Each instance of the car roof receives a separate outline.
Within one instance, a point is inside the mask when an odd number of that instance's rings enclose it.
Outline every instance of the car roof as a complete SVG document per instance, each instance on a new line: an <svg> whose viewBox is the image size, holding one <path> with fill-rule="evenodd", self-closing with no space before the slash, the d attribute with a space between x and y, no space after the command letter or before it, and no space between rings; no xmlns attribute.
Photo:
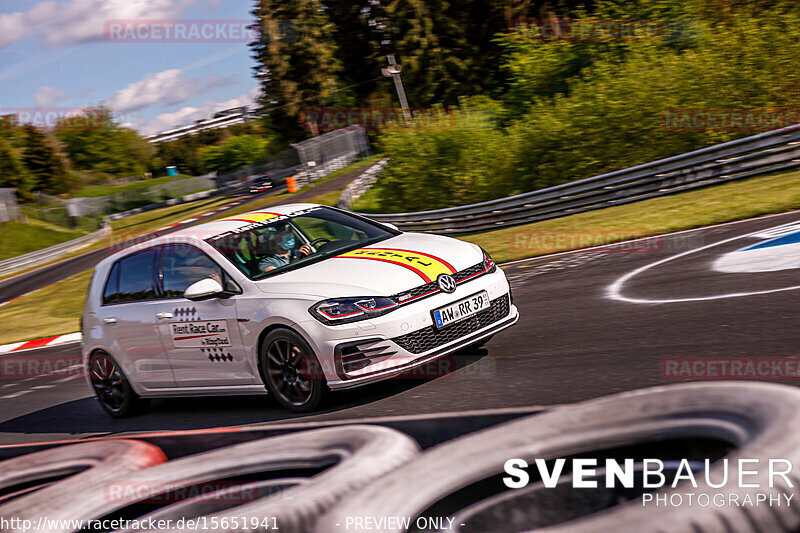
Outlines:
<svg viewBox="0 0 800 533"><path fill-rule="evenodd" d="M158 245L180 242L195 242L200 241L262 221L269 220L270 216L290 215L297 212L316 207L323 207L318 204L306 203L296 203L277 206L270 206L240 214L224 216L216 220L181 229L177 231L127 247L106 258L103 262L113 261L132 252L139 251Z"/></svg>

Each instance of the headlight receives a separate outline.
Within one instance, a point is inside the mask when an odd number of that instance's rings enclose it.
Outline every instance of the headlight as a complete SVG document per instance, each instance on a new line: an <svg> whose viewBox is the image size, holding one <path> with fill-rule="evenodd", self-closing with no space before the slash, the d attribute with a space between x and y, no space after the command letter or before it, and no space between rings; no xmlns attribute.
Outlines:
<svg viewBox="0 0 800 533"><path fill-rule="evenodd" d="M321 322L327 325L335 325L353 322L378 317L394 310L399 305L393 299L384 297L356 297L354 298L340 298L325 300L314 305L309 310L312 315Z"/></svg>
<svg viewBox="0 0 800 533"><path fill-rule="evenodd" d="M483 265L485 269L486 273L493 273L496 269L496 264L487 252L481 248L483 255Z"/></svg>

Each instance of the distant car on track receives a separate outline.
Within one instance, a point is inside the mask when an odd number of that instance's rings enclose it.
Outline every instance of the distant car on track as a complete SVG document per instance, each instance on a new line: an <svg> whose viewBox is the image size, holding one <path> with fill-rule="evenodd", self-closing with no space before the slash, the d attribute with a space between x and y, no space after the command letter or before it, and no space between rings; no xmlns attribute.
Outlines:
<svg viewBox="0 0 800 533"><path fill-rule="evenodd" d="M271 179L267 177L262 176L255 179L250 182L249 189L249 194L257 194L268 191L273 187L273 183Z"/></svg>
<svg viewBox="0 0 800 533"><path fill-rule="evenodd" d="M287 410L305 412L315 409L329 390L345 389L389 378L465 347L478 344L519 320L506 277L485 251L473 244L442 236L401 232L397 229L342 210L310 204L293 204L232 216L175 232L118 252L97 264L88 292L82 319L83 355L90 382L103 408L115 418L134 413L152 397L270 393Z"/></svg>

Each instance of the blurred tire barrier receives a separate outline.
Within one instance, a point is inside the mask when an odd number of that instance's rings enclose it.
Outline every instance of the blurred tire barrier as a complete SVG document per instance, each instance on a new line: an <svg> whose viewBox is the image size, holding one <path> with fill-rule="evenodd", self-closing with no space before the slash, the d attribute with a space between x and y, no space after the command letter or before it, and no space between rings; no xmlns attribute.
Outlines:
<svg viewBox="0 0 800 533"><path fill-rule="evenodd" d="M0 499L0 517L17 517L24 518L45 513L49 519L74 518L80 505L81 493L91 487L102 487L104 483L115 481L134 472L164 463L166 457L158 447L141 441L129 440L108 440L58 447L22 456L0 462L0 490L5 493Z"/></svg>
<svg viewBox="0 0 800 533"><path fill-rule="evenodd" d="M644 446L644 457L661 442L669 443L661 453L673 453L679 443L717 442L715 449L704 448L700 455L718 454L715 458L728 457L731 480L738 476L737 458L761 459L760 473L747 481L760 484L761 490L726 486L726 490L743 495L761 491L777 494L790 489L769 486L769 477L763 465L771 458L785 458L800 466L800 390L793 387L758 383L697 383L641 390L566 406L503 424L436 446L409 463L347 497L319 520L315 533L330 533L349 519L375 517L418 517L430 512L443 502L460 501L455 509L439 509L436 513L464 518L489 512L478 507L459 515L459 507L469 508L482 500L474 495L476 485L501 476L507 459L550 459L573 456L605 458L634 453L634 445ZM532 531L591 533L606 531L638 533L643 531L678 532L762 532L795 531L800 524L800 517L792 507L643 506L639 499L613 506L601 505L605 489L569 489L569 497L555 493L532 500L528 490L511 489L504 498L520 498L515 506L504 500L504 512L493 515L504 520L487 529L457 526L459 531L494 533ZM684 480L673 489L666 485L658 494L715 492L698 473L696 490ZM722 464L714 462L709 477L714 480L722 479ZM574 517L563 510L586 507L587 515ZM383 533L403 533L408 530L395 527L380 528ZM800 480L792 473L795 485Z"/></svg>
<svg viewBox="0 0 800 533"><path fill-rule="evenodd" d="M414 440L400 432L379 426L353 426L319 429L252 441L177 459L135 473L132 469L102 470L100 476L90 477L80 474L9 502L0 507L0 516L18 518L38 523L41 517L59 520L91 520L113 515L130 506L172 494L202 483L230 480L259 474L268 477L281 472L311 471L316 475L301 483L291 474L282 490L248 502L203 515L224 524L243 517L272 517L281 532L304 533L311 531L318 516L346 494L402 465L418 454L419 448ZM81 454L82 447L93 447L94 453L102 453L101 445L109 446L107 441L102 443L82 444L27 455L0 463L0 472L22 470L15 479L24 480L25 462L48 453L57 462L52 471L71 473L80 462L57 468L65 453ZM159 519L184 518L180 511L204 509L195 501L161 508L151 515ZM77 531L61 522L61 527L48 527L50 533ZM239 530L239 527L214 527L215 531ZM260 530L266 528L245 526L245 529ZM182 530L174 521L172 531Z"/></svg>
<svg viewBox="0 0 800 533"><path fill-rule="evenodd" d="M673 385L620 394L523 416L469 433L480 421L466 422L460 437L443 441L419 454L417 442L400 431L377 425L342 425L259 438L184 456L165 463L158 447L133 440L107 440L53 448L0 462L0 491L0 514L4 518L88 520L124 518L146 524L162 521L171 525L158 531L199 531L180 519L205 520L217 531L269 530L265 525L242 521L270 519L269 528L292 533L335 533L341 531L379 531L383 533L406 533L398 517L453 518L453 525L444 530L461 533L578 532L790 532L800 528L800 514L790 506L645 506L636 498L648 490L606 487L574 489L569 474L559 477L555 487L546 489L535 479L523 489L506 489L500 481L507 459L597 458L599 465L604 458L662 458L665 472L674 472L680 456L698 464L707 458L713 461L708 477L719 483L726 458L729 482L720 490L742 497L762 492L785 497L791 490L777 482L772 489L766 461L780 458L800 465L800 390L790 386L745 382L717 382ZM450 430L454 421L446 414L431 418L409 417L404 423L417 422L415 437L422 441ZM659 496L720 491L698 473L696 488L686 481L658 489ZM741 458L761 460L746 482L760 484L760 489L738 486ZM221 443L205 432L195 438L219 447ZM77 530L49 527L53 533ZM216 491L193 490L210 484ZM127 531L156 531L148 526ZM800 478L793 472L789 478L798 485ZM602 467L593 479L603 479Z"/></svg>
<svg viewBox="0 0 800 533"><path fill-rule="evenodd" d="M444 234L456 234L490 230L530 223L667 195L767 174L800 168L800 124L736 140L637 166L531 192L485 202L443 209L416 212L384 214L364 214L375 220L394 224L404 231L432 232Z"/></svg>
<svg viewBox="0 0 800 533"><path fill-rule="evenodd" d="M372 187L377 180L380 172L389 160L385 158L375 163L349 184L342 192L337 202L337 207L344 209L351 209L353 203L368 190Z"/></svg>
<svg viewBox="0 0 800 533"><path fill-rule="evenodd" d="M107 236L111 230L110 226L105 221L101 228L96 231L78 238L40 250L1 261L0 262L0 275L9 274L27 268L31 266L43 264L60 258L70 253L100 240Z"/></svg>

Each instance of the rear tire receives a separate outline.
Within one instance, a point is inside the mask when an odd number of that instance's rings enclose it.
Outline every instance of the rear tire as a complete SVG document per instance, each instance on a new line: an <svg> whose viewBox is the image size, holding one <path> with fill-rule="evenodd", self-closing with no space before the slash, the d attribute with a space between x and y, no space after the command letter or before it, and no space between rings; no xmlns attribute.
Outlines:
<svg viewBox="0 0 800 533"><path fill-rule="evenodd" d="M123 418L136 415L146 411L149 404L149 400L142 399L134 390L120 367L110 355L104 352L95 352L89 359L89 372L92 385L100 405L109 415L115 418Z"/></svg>
<svg viewBox="0 0 800 533"><path fill-rule="evenodd" d="M329 391L322 367L310 346L298 333L285 328L278 328L268 334L261 346L259 356L262 378L267 389L283 408L295 413L305 413L313 411L320 406Z"/></svg>

